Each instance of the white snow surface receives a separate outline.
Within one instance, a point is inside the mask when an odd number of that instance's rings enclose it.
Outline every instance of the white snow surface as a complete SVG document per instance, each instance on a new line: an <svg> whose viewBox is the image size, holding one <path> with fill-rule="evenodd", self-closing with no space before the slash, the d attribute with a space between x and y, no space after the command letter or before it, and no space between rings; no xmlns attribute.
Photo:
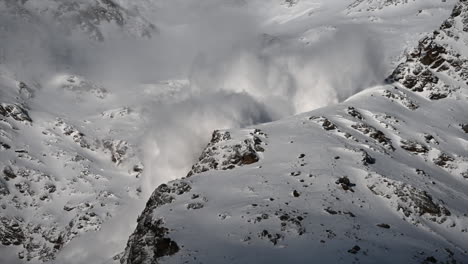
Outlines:
<svg viewBox="0 0 468 264"><path fill-rule="evenodd" d="M405 57L387 80L387 84L369 88L349 98L344 102L273 122L242 129L233 129L214 132L211 140L186 178L161 185L153 193L138 220L138 226L130 237L121 263L131 264L156 263L365 263L466 263L468 256L467 201L468 181L468 143L467 139L468 87L465 76L468 72L467 41L468 5L466 1L461 1L440 28L424 37Z"/></svg>
<svg viewBox="0 0 468 264"><path fill-rule="evenodd" d="M440 261L456 260L459 264L467 261L468 220L466 208L468 185L466 175L468 168L467 137L458 125L466 116L468 109L466 92L457 99L446 99L442 102L431 102L398 86L389 85L371 88L338 105L328 107L255 127L267 136L260 136L265 151L258 153L260 159L257 163L241 166L231 170L208 170L168 185L187 183L192 189L180 195L173 195L174 201L154 207L144 214L153 217L153 221L162 220L170 238L178 244L180 251L169 257L158 258L158 263L301 263L312 261L323 263L422 263L431 256ZM254 133L253 127L240 130L228 130L231 140L213 145L222 152L214 157L219 164L229 159L232 149L224 146L235 146ZM384 133L395 150L352 127L357 124L366 124ZM427 213L418 207L418 195L427 194L436 206L447 209L450 213ZM411 110L384 95L386 91L406 94L420 106L417 110ZM427 148L427 153L410 152L401 147L408 139ZM434 164L442 152L455 158L443 167ZM344 189L337 181L346 176L352 184L352 191ZM326 119L337 127L329 131L324 130L322 122ZM349 107L360 113L362 120L349 115ZM358 245L361 251L354 255L347 251ZM432 134L437 141L425 141L426 133ZM365 164L366 155L375 160L373 164ZM153 257L149 253L145 259L150 262ZM129 260L123 263L147 263ZM378 227L382 224L388 225L389 229ZM195 203L201 209L191 209Z"/></svg>
<svg viewBox="0 0 468 264"><path fill-rule="evenodd" d="M257 0L235 1L117 1L120 12L98 23L74 9L60 9L60 1L37 2L30 0L1 2L2 22L0 52L0 105L17 105L18 115L0 116L0 191L7 188L8 192L0 196L0 231L12 230L23 237L21 244L0 245L0 263L104 263L122 252L148 197L158 185L185 176L208 141L213 129L242 128L254 125L268 135L261 140L267 144L259 162L229 171L209 171L190 178L192 193L181 196L172 204L157 209L171 231L171 238L185 249L166 261L176 263L193 259L189 254L199 250L195 257L202 262L221 263L229 259L232 263L278 261L297 256L296 263L315 255L317 260L348 263L348 249L357 244L372 257L366 260L360 255L359 260L371 262L389 246L403 259L426 257L406 255L407 248L423 242L424 254L444 254L443 249L457 247L457 258L466 247L466 210L466 181L462 175L466 169L467 139L455 125L466 120L466 92L435 102L400 88L396 94L405 94L421 107L416 113L380 95L386 90L394 91L393 86L382 86L383 80L399 61L404 50L415 46L421 37L438 27L450 13L456 1L423 0L401 1L394 5L380 5L375 1L356 2L341 0L263 1ZM447 207L452 215L441 224L435 224L426 216L407 218L396 209L397 197L383 198L372 193L368 187L384 179L399 184L405 183L419 190L430 190L434 201ZM353 136L360 142L348 143L338 131L323 132L320 119L309 120L310 116L326 117L345 132L354 121L344 111L351 104L362 113L367 122L378 129L396 127L390 137L396 150L388 157L386 148L364 143L366 136L354 131ZM286 203L288 213L303 217L304 235L299 235L295 224L287 223L276 246L258 236L261 228L272 232L280 227L280 220L273 214ZM412 156L398 147L401 138L419 141L428 130L440 144L429 143L430 152ZM454 156L453 166L443 169L429 164L443 151ZM345 174L355 185L353 193L338 188L334 181ZM376 163L368 167L360 165L361 147L372 152ZM230 130L233 142L242 141L253 129ZM193 193L199 193L203 209L187 210ZM263 125L256 125L329 105L333 106ZM96 2L74 0L82 10ZM389 231L374 226L381 221L390 224ZM267 213L268 219L254 224L256 216ZM340 213L332 216L322 210L327 206ZM122 27L116 21L120 13L127 22ZM369 87L376 85L341 104L336 104ZM22 108L32 121L20 120ZM422 168L430 179L416 173L415 168ZM392 193L391 188L382 188L381 193ZM299 199L292 196L294 189L300 193ZM295 177L288 174L298 171L302 174ZM96 1L100 7L109 1ZM343 214L349 211L357 217Z"/></svg>

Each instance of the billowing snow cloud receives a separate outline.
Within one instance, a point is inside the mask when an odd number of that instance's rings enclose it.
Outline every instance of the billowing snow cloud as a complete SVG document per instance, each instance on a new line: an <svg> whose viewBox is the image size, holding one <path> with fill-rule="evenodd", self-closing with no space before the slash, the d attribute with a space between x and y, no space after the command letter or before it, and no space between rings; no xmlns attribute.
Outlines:
<svg viewBox="0 0 468 264"><path fill-rule="evenodd" d="M143 191L141 206L134 206L130 201L122 222L109 224L94 240L110 243L108 247L92 247L87 239L73 241L73 249L66 250L59 258L69 263L96 263L124 248L115 248L132 231L133 226L125 227L125 223L132 223L147 198L158 184L185 176L215 129L243 127L279 119L284 117L342 101L359 91L382 81L390 67L388 58L400 53L404 42L389 33L385 35L370 22L346 17L341 12L347 1L301 1L295 6L290 6L281 1L190 1L186 0L158 1L140 0L135 2L119 1L132 15L127 19L138 19L123 30L114 24L104 21L97 25L105 37L103 41L97 41L78 25L74 27L59 25L53 13L41 12L45 7L27 0L25 11L8 8L2 2L0 21L0 62L21 79L50 95L57 93L53 84L58 77L71 74L80 76L105 88L111 95L101 103L89 102L81 97L77 110L89 113L129 106L137 112L141 122L138 128L143 136L135 139L145 168L141 181ZM130 34L133 26L137 26L146 21L154 24L157 29L150 38ZM50 96L37 96L38 104L47 105L77 103L68 101L60 102ZM111 235L113 227L122 231ZM441 22L429 18L435 26ZM429 23L422 26L429 29L434 27ZM141 27L132 29L141 33ZM390 23L381 27L394 26Z"/></svg>

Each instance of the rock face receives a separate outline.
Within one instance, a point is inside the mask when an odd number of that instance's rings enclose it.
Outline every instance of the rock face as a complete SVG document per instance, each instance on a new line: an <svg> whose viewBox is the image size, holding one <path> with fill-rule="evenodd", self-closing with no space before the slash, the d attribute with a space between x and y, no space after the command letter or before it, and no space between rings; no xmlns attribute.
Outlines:
<svg viewBox="0 0 468 264"><path fill-rule="evenodd" d="M348 6L348 9L352 12L374 11L380 10L385 8L387 7L404 5L414 1L416 0L356 0Z"/></svg>
<svg viewBox="0 0 468 264"><path fill-rule="evenodd" d="M275 122L258 126L254 129L215 131L211 140L186 178L162 185L156 189L138 220L138 226L129 241L120 263L303 263L320 258L320 263L389 263L402 262L428 263L432 262L465 263L468 258L468 221L465 202L468 198L468 157L464 126L468 109L468 86L466 82L468 27L468 1L460 1L440 29L423 38L415 49L406 56L388 79L387 85L366 90L339 104ZM380 1L386 6L399 1Z"/></svg>
<svg viewBox="0 0 468 264"><path fill-rule="evenodd" d="M33 122L29 116L27 111L21 106L14 104L7 104L3 103L5 104L0 104L0 115L4 116L5 117L10 117L17 121Z"/></svg>
<svg viewBox="0 0 468 264"><path fill-rule="evenodd" d="M37 104L33 95L37 88L2 72L0 77L0 241L2 250L16 252L18 262L53 262L57 254L73 240L87 233L99 231L104 223L113 218L117 213L122 199L128 200L130 195L138 195L136 177L143 170L135 156L133 145L127 142L124 138L116 139L115 135L103 135L90 128L96 126L89 119L86 123L59 117L62 113L48 112L46 106ZM97 86L90 82L80 81L74 78L80 89L93 100L105 100L105 97L93 96ZM123 181L129 189L120 191L112 188L113 181ZM60 97L61 92L77 93L76 89L57 90L56 100L66 100ZM71 104L65 104L66 110L73 109Z"/></svg>
<svg viewBox="0 0 468 264"><path fill-rule="evenodd" d="M5 0L0 5L2 14L6 17L20 18L21 20L33 23L43 23L46 21L45 17L53 19L57 25L66 29L66 30L79 29L88 34L90 38L100 41L104 40L106 36L103 27L110 24L116 26L129 33L144 37L150 37L157 32L156 26L150 23L137 12L128 10L120 5L117 1L111 0L83 0L66 1L48 0L40 2L27 0L23 1L9 0Z"/></svg>
<svg viewBox="0 0 468 264"><path fill-rule="evenodd" d="M462 41L468 29L466 24L468 20L468 15L465 4L459 4L453 11L451 17L444 22L438 31L437 29L431 34L420 40L418 46L406 55L406 59L396 68L389 78L389 81L396 81L402 84L406 88L412 91L420 93L424 96L431 100L439 100L456 94L456 90L466 88L468 73L468 62L466 58L454 45Z"/></svg>
<svg viewBox="0 0 468 264"><path fill-rule="evenodd" d="M138 225L134 234L129 238L128 247L125 252L122 259L125 259L129 263L136 264L153 263L157 263L159 258L172 255L179 251L179 247L176 242L175 242L168 237L170 233L169 229L165 228L163 218L154 219L151 215L151 211L159 207L172 202L176 197L184 194L190 192L191 188L187 182L183 181L180 182L173 183L169 186L165 184L158 187L152 195L147 203L144 211L138 219Z"/></svg>
<svg viewBox="0 0 468 264"><path fill-rule="evenodd" d="M225 170L234 169L235 167L255 163L259 160L259 153L263 152L265 144L264 144L263 140L268 136L256 128L248 133L243 140L236 139L237 142L232 140L229 132L225 131L214 131L212 137L211 141L202 153L197 163L193 165L192 170L188 173L188 177L199 173L213 169L218 170Z"/></svg>

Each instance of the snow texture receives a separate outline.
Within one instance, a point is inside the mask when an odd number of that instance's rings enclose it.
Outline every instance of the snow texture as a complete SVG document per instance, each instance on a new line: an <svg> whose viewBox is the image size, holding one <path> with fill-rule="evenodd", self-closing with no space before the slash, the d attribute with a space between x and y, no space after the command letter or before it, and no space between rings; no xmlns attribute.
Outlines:
<svg viewBox="0 0 468 264"><path fill-rule="evenodd" d="M301 263L309 262L330 263L465 263L467 259L468 223L466 203L468 199L468 142L464 125L468 111L468 89L465 73L468 68L466 44L468 40L468 2L460 1L447 21L437 30L422 39L414 50L409 52L388 80L388 84L368 89L353 96L344 102L274 122L239 130L216 131L200 158L186 178L162 185L156 189L139 219L137 229L130 238L121 262L127 264L150 263ZM245 154L254 157L244 164ZM262 151L256 150L252 142L257 142Z"/></svg>
<svg viewBox="0 0 468 264"><path fill-rule="evenodd" d="M297 262L314 259L326 262L349 262L350 256L370 263L391 251L399 254L392 260L462 260L466 255L466 185L467 169L466 70L465 5L434 34L425 34L441 25L456 1L425 0L357 3L341 0L314 1L254 0L237 1L89 0L58 1L4 0L0 5L0 263L119 263L183 262L242 262ZM397 64L386 85L364 90L381 83ZM416 45L417 49L401 58L402 50ZM296 116L289 116L329 105L333 106ZM281 119L274 123L258 124Z"/></svg>

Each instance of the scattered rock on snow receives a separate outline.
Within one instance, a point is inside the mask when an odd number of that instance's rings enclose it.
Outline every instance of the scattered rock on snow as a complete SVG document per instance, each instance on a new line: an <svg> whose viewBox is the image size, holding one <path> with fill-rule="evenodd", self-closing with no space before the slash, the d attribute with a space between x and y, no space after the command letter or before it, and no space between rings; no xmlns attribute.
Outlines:
<svg viewBox="0 0 468 264"><path fill-rule="evenodd" d="M360 251L361 248L360 247L356 245L357 246L355 246L347 251L349 252L347 253L356 254Z"/></svg>
<svg viewBox="0 0 468 264"><path fill-rule="evenodd" d="M385 229L389 229L390 227L390 225L383 223L379 224L377 224L377 226Z"/></svg>

